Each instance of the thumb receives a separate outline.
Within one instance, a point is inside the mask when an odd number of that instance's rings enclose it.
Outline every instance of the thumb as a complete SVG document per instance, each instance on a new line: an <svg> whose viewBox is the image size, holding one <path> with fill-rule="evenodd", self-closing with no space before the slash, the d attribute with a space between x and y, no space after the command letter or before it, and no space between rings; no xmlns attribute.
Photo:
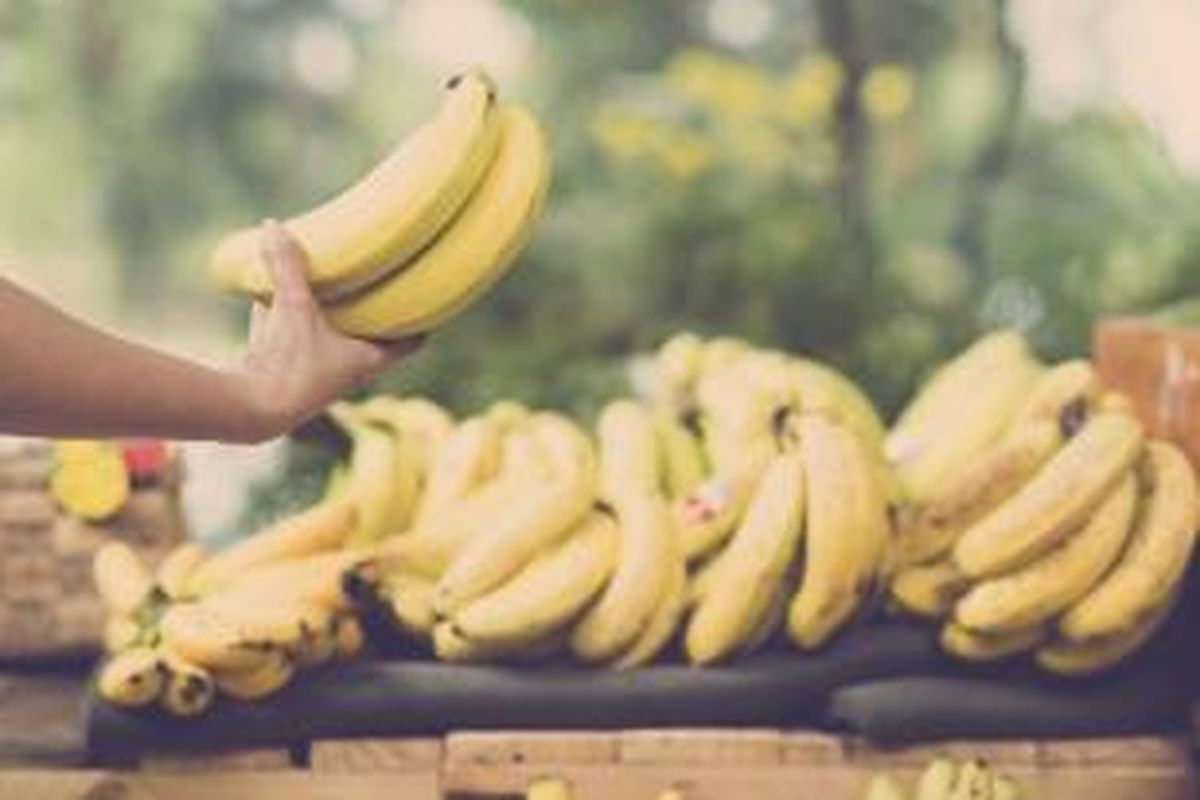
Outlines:
<svg viewBox="0 0 1200 800"><path fill-rule="evenodd" d="M282 306L294 308L306 308L314 305L314 299L307 275L307 257L296 242L278 222L272 219L264 222L260 228L262 257L270 273L275 293L275 298Z"/></svg>

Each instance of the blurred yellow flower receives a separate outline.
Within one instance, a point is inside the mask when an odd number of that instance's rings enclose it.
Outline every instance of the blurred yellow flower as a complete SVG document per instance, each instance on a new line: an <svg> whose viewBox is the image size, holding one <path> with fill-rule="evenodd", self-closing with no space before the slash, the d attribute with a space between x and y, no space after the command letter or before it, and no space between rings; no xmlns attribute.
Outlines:
<svg viewBox="0 0 1200 800"><path fill-rule="evenodd" d="M742 125L730 129L727 145L729 160L738 167L761 173L770 173L785 167L794 157L793 149L788 141L777 128L764 125Z"/></svg>
<svg viewBox="0 0 1200 800"><path fill-rule="evenodd" d="M747 118L766 114L772 107L776 87L771 76L758 66L701 49L687 48L680 51L667 66L665 74L667 84L685 98L719 117Z"/></svg>
<svg viewBox="0 0 1200 800"><path fill-rule="evenodd" d="M715 158L715 153L707 141L700 135L684 128L663 128L656 143L656 151L662 165L671 176L684 183L700 175L711 166Z"/></svg>
<svg viewBox="0 0 1200 800"><path fill-rule="evenodd" d="M632 158L645 154L654 144L656 122L633 112L613 105L601 106L594 115L590 128L592 138L611 156L618 159Z"/></svg>
<svg viewBox="0 0 1200 800"><path fill-rule="evenodd" d="M783 81L780 102L777 111L786 123L800 127L821 123L831 117L844 81L844 69L839 61L825 54L807 57L797 65Z"/></svg>
<svg viewBox="0 0 1200 800"><path fill-rule="evenodd" d="M868 116L876 120L883 121L895 119L905 114L911 107L915 92L915 86L912 74L907 68L899 65L888 64L874 67L867 74L860 90L860 101Z"/></svg>

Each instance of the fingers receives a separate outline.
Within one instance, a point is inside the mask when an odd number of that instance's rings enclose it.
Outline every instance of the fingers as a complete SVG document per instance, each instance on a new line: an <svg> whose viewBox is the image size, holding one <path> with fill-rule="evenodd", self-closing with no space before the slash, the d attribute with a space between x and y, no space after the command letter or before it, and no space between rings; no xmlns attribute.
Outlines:
<svg viewBox="0 0 1200 800"><path fill-rule="evenodd" d="M294 308L312 308L315 304L307 276L307 258L296 242L276 220L266 220L260 228L262 257L270 272L275 292L275 299L284 306Z"/></svg>

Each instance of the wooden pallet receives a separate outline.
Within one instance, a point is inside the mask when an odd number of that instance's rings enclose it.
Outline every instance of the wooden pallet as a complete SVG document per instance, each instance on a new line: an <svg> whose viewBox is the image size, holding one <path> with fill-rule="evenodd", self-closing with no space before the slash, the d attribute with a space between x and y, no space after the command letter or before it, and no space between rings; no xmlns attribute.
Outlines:
<svg viewBox="0 0 1200 800"><path fill-rule="evenodd" d="M1188 741L1155 737L1068 741L961 742L886 750L853 738L766 729L665 729L606 732L545 731L463 732L439 738L318 741L301 748L147 757L135 769L124 771L0 771L0 798L60 800L186 800L215 797L231 800L341 800L438 800L445 797L494 797L518 794L535 778L553 776L567 780L578 800L650 800L669 787L697 800L796 800L801 797L859 800L871 775L883 769L910 785L930 758L944 754L955 758L982 757L1017 779L1031 800L1189 800L1197 796Z"/></svg>

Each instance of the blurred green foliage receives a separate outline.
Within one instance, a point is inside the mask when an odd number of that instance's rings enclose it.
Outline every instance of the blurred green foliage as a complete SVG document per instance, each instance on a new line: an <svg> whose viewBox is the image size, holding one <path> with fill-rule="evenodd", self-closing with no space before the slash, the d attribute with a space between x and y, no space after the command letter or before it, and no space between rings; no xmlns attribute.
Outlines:
<svg viewBox="0 0 1200 800"><path fill-rule="evenodd" d="M984 328L1010 323L1026 327L1047 356L1084 351L1094 315L1149 308L1200 290L1200 237L1193 222L1198 194L1136 118L1106 107L1049 121L1029 111L1022 45L1006 27L1005 0L936 3L925 0L774 0L771 30L750 46L722 45L707 25L708 1L512 0L503 6L532 31L532 51L507 91L534 104L554 137L555 178L546 218L520 267L497 291L386 381L395 390L428 392L465 411L501 395L587 412L625 385L621 358L682 328L737 335L827 358L863 381L886 408L894 408L929 366ZM237 332L245 309L216 300L203 282L205 255L218 232L231 225L304 208L355 175L435 103L436 80L409 59L393 18L404 3L294 0L125 0L14 0L0 7L0 181L0 235L33 257L54 258L66 242L114 269L128 314L169 322L183 306L204 308ZM306 37L350 47L354 78L345 85L306 85L297 40Z"/></svg>

